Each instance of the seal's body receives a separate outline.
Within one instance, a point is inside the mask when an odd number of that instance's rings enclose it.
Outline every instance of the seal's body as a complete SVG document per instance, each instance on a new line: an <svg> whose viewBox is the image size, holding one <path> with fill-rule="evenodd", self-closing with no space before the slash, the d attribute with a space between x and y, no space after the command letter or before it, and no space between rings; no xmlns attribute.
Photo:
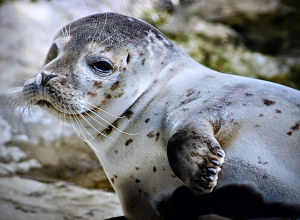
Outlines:
<svg viewBox="0 0 300 220"><path fill-rule="evenodd" d="M181 218L181 213L192 218L202 214L213 213L231 217L230 208L219 210L220 206L226 206L226 192L229 196L240 194L238 203L275 204L283 210L287 210L300 215L297 209L300 205L300 91L268 82L215 72L197 63L152 26L140 20L112 13L94 15L78 20L65 27L66 34L57 34L41 73L25 83L22 93L25 99L31 104L37 104L71 122L83 140L87 141L96 153L121 202L126 219L172 219ZM264 211L251 212L243 217L266 217Z"/></svg>

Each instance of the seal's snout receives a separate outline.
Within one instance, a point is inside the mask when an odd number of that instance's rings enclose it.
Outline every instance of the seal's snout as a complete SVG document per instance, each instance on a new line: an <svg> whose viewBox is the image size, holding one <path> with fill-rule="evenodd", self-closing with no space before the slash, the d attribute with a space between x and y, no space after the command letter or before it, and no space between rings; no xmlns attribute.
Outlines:
<svg viewBox="0 0 300 220"><path fill-rule="evenodd" d="M42 72L41 75L41 86L44 88L46 86L50 79L55 78L53 77L57 77L57 75L55 74L47 74L44 72Z"/></svg>

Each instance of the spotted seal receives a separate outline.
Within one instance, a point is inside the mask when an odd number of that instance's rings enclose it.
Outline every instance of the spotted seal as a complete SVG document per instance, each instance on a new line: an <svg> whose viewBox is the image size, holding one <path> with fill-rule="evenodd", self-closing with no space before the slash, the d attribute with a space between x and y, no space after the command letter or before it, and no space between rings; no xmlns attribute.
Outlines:
<svg viewBox="0 0 300 220"><path fill-rule="evenodd" d="M258 211L249 212L249 207L263 204L283 211L284 215L293 213L299 215L300 195L300 92L284 86L264 81L216 72L197 63L166 37L156 29L144 21L114 13L104 13L86 17L66 25L55 37L41 72L25 83L20 94L31 105L37 105L71 123L80 137L90 145L97 155L121 202L126 219L179 219L183 216L187 216L191 219L203 214L212 213L229 217L266 217L268 208ZM240 211L242 216L235 216Z"/></svg>

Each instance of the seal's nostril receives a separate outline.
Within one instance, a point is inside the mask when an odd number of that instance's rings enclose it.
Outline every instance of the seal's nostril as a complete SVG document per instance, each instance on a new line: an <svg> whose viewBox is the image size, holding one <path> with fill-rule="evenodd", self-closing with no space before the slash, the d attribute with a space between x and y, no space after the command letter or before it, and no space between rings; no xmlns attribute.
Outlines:
<svg viewBox="0 0 300 220"><path fill-rule="evenodd" d="M41 84L42 87L45 87L48 82L51 78L57 77L57 75L55 74L47 74L43 72L40 74L42 75Z"/></svg>

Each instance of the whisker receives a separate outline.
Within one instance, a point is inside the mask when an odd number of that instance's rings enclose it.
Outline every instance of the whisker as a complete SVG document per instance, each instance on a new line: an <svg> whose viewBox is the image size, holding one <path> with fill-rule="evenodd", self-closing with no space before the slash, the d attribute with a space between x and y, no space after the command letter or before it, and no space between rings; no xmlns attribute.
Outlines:
<svg viewBox="0 0 300 220"><path fill-rule="evenodd" d="M128 133L121 130L109 122L98 114L96 112L92 111L88 108L84 106L88 111L90 111L99 118L110 125L110 126L114 128L120 132L127 135L137 135L141 133L141 132L134 134ZM92 120L93 119L98 123L105 127L103 124L94 118L92 116ZM86 113L86 114L90 115L87 113Z"/></svg>
<svg viewBox="0 0 300 220"><path fill-rule="evenodd" d="M66 37L70 36L68 34L68 32L67 25L64 26L65 29Z"/></svg>
<svg viewBox="0 0 300 220"><path fill-rule="evenodd" d="M113 34L104 40L103 39L102 43L106 41L107 40L108 40L114 36L115 34L114 32Z"/></svg>
<svg viewBox="0 0 300 220"><path fill-rule="evenodd" d="M28 104L28 109L27 107L28 113L30 118L32 118L31 113L32 108L31 110L32 106L29 102Z"/></svg>
<svg viewBox="0 0 300 220"><path fill-rule="evenodd" d="M64 26L62 24L61 31L62 33L65 38L64 27Z"/></svg>
<svg viewBox="0 0 300 220"><path fill-rule="evenodd" d="M19 112L20 116L18 122L18 129L21 121L20 119L22 118L22 117L25 111L29 105L29 103L26 104L22 106L23 110L21 112L21 107Z"/></svg>
<svg viewBox="0 0 300 220"><path fill-rule="evenodd" d="M124 116L120 116L122 117L115 116L98 107L89 103L85 102L82 101L83 104L87 104L93 107L94 108L99 110L112 117L119 119L126 117Z"/></svg>
<svg viewBox="0 0 300 220"><path fill-rule="evenodd" d="M103 124L96 119L87 112L84 113L86 114L90 117L95 121L106 129L108 129L108 127ZM88 111L93 112L95 114L94 112L89 110L89 109L85 107ZM101 116L97 116L100 117L102 120Z"/></svg>
<svg viewBox="0 0 300 220"><path fill-rule="evenodd" d="M77 114L72 111L71 108L70 109L72 113L74 117L75 116L76 121L78 122L85 131L91 138L95 140L95 139L86 129L80 121L80 120L77 115ZM72 109L79 114L80 114L76 109Z"/></svg>
<svg viewBox="0 0 300 220"><path fill-rule="evenodd" d="M91 124L82 114L78 112L78 113L84 121L86 121L95 131L103 136L111 139L112 138L102 133ZM99 122L97 120L94 121Z"/></svg>
<svg viewBox="0 0 300 220"><path fill-rule="evenodd" d="M69 117L71 118L72 123L71 123L76 133L80 138L82 140L85 142L88 142L84 134L82 134L84 133L80 131L80 126L77 120L76 121L76 116L73 112L69 106L67 106L71 112L72 114L75 118L73 120L73 117ZM76 124L77 124L79 131L77 129L75 125Z"/></svg>
<svg viewBox="0 0 300 220"><path fill-rule="evenodd" d="M75 115L71 109L70 107L71 113L72 111L72 113L75 117L75 119L76 117L78 121L81 126L90 137L95 140L94 136L93 138L92 136L86 129L83 125L78 118L76 114ZM82 131L82 133L84 137L87 141L85 142L89 143L89 144L92 148L94 151L99 152L96 148L92 146L92 145L88 140L83 133ZM80 114L75 108L74 111L78 113L79 114Z"/></svg>
<svg viewBox="0 0 300 220"><path fill-rule="evenodd" d="M88 141L83 133L79 130L81 128L76 128L76 123L78 127L79 126L77 120L76 120L72 118L71 121L72 119L72 123L71 123L74 130L81 140L87 143L88 143Z"/></svg>
<svg viewBox="0 0 300 220"><path fill-rule="evenodd" d="M69 38L70 36L70 32L71 34L70 28L71 30L71 24L69 24Z"/></svg>
<svg viewBox="0 0 300 220"><path fill-rule="evenodd" d="M65 111L63 111L63 121L62 119L63 123L61 133L60 137L61 136L62 136L65 124L66 120L65 115ZM61 100L61 105L62 105L64 110L65 110L65 106L62 102Z"/></svg>

